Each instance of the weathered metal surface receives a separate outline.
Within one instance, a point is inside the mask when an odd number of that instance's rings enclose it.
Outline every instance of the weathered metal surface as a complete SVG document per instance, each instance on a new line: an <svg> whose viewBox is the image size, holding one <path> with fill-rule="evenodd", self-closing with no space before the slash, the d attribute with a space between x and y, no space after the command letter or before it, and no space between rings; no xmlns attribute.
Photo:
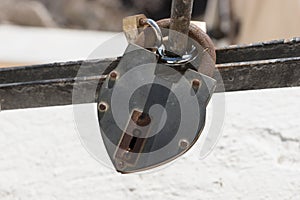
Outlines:
<svg viewBox="0 0 300 200"><path fill-rule="evenodd" d="M100 77L87 80L76 82L72 78L68 79L57 79L45 81L40 81L21 83L0 85L0 99L1 110L21 109L28 108L44 107L53 106L70 105L74 103L92 103L96 101L86 99L84 94L82 95L82 99L76 99L77 102L73 102L72 99L73 88L79 84L80 84L80 87L84 87L88 88L93 86L99 82Z"/></svg>
<svg viewBox="0 0 300 200"><path fill-rule="evenodd" d="M76 84L81 84L81 87L90 87L99 81L104 79L106 74L113 70L117 65L120 59L115 59L95 60L58 63L30 66L7 68L0 68L0 102L1 110L19 109L51 106L68 105L72 104L72 95L73 89ZM80 103L91 103L90 99L85 99L83 94L82 99L75 99ZM77 72L81 69L79 73Z"/></svg>
<svg viewBox="0 0 300 200"><path fill-rule="evenodd" d="M291 87L300 86L300 56L295 58L288 58L268 60L236 63L223 64L217 65L217 67L221 75L223 80L224 86L226 92L233 91L253 90L258 89L276 88L287 87ZM215 78L218 82L217 92L222 90L222 84L221 80L219 76L215 76Z"/></svg>
<svg viewBox="0 0 300 200"><path fill-rule="evenodd" d="M72 91L75 84L80 84L87 87L104 78L101 74L106 75L117 66L119 59L105 59L107 60L82 61L31 66L7 68L0 68L0 100L2 110L39 107L62 105L67 105L72 104ZM259 89L300 86L300 39L295 39L289 42L276 41L265 45L257 45L245 46L241 48L236 46L225 49L217 50L218 63L217 68L223 79L226 92ZM81 68L88 77L79 77L83 80L75 82L75 78L80 66L84 66ZM219 86L216 91L221 91L220 86L222 82L215 72L215 78L218 82ZM86 101L83 94L83 98L76 103L89 103L93 101ZM244 57L247 62L237 62L242 60ZM228 56L231 60L224 60ZM238 61L235 63L229 63L232 61ZM253 56L251 52L255 53Z"/></svg>
<svg viewBox="0 0 300 200"><path fill-rule="evenodd" d="M129 44L123 56L115 70L116 74L112 76L112 72L102 85L99 94L98 105L98 119L101 130L101 134L108 154L116 170L122 173L129 173L146 170L167 163L181 155L191 148L199 137L205 125L206 107L214 91L216 82L214 79L203 75L191 69L187 69L183 74L177 72L173 69L163 64L156 64L159 60L156 54L136 45ZM179 144L181 140L185 140L188 144L185 148L181 148ZM159 129L160 121L164 120L164 114L167 116L163 128ZM198 117L192 125L186 122L193 120L196 115ZM191 83L196 80L199 82L193 89ZM157 109L153 111L155 106L159 105L164 109ZM114 110L118 112L117 119L114 114ZM185 116L183 119L177 116ZM111 110L107 108L111 106Z"/></svg>
<svg viewBox="0 0 300 200"><path fill-rule="evenodd" d="M22 83L38 81L45 81L55 79L74 79L74 77L79 76L78 71L81 67L81 74L83 74L87 77L91 76L95 76L103 74L107 74L111 71L117 66L119 60L118 58L98 60L81 61L69 62L55 63L39 65L29 66L25 66L9 68L0 68L0 88L5 84L14 83Z"/></svg>
<svg viewBox="0 0 300 200"><path fill-rule="evenodd" d="M188 39L187 35L188 35L191 18L193 5L194 0L173 0L172 3L171 18L170 29L175 31L170 31L169 35L170 47L171 52L175 53L179 55L183 55L185 53L188 41ZM178 34L178 32L180 33L182 34Z"/></svg>
<svg viewBox="0 0 300 200"><path fill-rule="evenodd" d="M219 49L217 53L217 64L227 63L240 62L252 61L259 60L276 59L283 58L300 57L300 38L295 38L291 40L281 40L266 42L257 43L250 45L239 45L231 46Z"/></svg>

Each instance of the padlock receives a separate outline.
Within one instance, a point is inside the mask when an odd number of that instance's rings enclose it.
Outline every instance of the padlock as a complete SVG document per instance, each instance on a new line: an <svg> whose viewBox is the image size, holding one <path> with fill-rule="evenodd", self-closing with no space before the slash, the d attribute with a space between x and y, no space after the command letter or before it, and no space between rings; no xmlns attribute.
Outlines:
<svg viewBox="0 0 300 200"><path fill-rule="evenodd" d="M191 56L180 62L174 58L169 60L164 57L161 47L158 47L156 51L149 50L135 44L130 43L127 48L117 67L108 76L99 90L98 101L98 117L102 138L109 156L116 170L122 173L129 173L147 170L171 161L188 151L198 139L205 125L206 107L214 91L216 85L216 81L210 77L197 72L198 66L201 59L196 59L199 51L196 56ZM193 48L200 48L196 41L191 39L190 43Z"/></svg>

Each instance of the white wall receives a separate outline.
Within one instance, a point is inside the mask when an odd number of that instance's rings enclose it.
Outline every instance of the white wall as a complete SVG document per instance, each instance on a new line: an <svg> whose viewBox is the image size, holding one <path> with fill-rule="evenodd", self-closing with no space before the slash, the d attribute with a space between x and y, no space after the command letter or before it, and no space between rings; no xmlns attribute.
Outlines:
<svg viewBox="0 0 300 200"><path fill-rule="evenodd" d="M119 33L105 32L75 30L63 29L47 28L23 27L8 25L0 25L0 61L19 63L39 63L58 62L80 60L84 60L101 44L107 40L117 36Z"/></svg>
<svg viewBox="0 0 300 200"><path fill-rule="evenodd" d="M144 173L136 175L121 175L97 163L86 151L82 146L76 132L71 106L61 107L32 109L13 111L4 111L0 113L0 200L23 199L57 199L61 200L78 199L86 200L113 199L234 199L267 199L278 200L289 199L296 200L300 199L300 120L299 108L300 88L231 93L227 93L227 116L222 137L213 152L205 160L200 160L196 146L188 153L169 167L150 173Z"/></svg>

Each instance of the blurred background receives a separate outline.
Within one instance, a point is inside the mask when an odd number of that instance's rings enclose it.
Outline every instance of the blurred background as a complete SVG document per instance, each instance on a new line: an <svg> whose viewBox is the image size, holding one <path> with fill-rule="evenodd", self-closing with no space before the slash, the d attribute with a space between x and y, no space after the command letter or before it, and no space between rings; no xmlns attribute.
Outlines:
<svg viewBox="0 0 300 200"><path fill-rule="evenodd" d="M25 65L34 64L65 61L86 59L95 48L115 34L122 31L122 19L127 16L144 13L147 17L157 20L170 17L170 13L172 0L0 0L0 67ZM207 32L214 41L216 47L221 47L233 44L245 44L278 39L289 39L300 36L300 0L205 0L195 0L193 10L193 20L205 21L207 26ZM110 55L109 57L120 56L118 55Z"/></svg>
<svg viewBox="0 0 300 200"><path fill-rule="evenodd" d="M121 31L122 18L132 14L144 13L148 17L156 20L170 17L171 0L69 0L1 0L0 7L0 23L5 24L12 24L28 26L55 27L90 30L115 31ZM226 38L229 44L240 43L246 43L285 38L291 38L300 35L300 0L231 0L195 0L193 12L193 19L207 21L208 32L213 38L220 39Z"/></svg>
<svg viewBox="0 0 300 200"><path fill-rule="evenodd" d="M0 67L65 61L86 59L95 48L115 34L122 31L122 19L127 16L144 13L147 17L157 20L170 17L172 0L1 0L0 5ZM281 39L291 39L300 35L300 0L205 0L194 0L192 20L206 22L207 33L213 40L216 47L222 47L234 44L246 44ZM111 55L111 57L120 55Z"/></svg>

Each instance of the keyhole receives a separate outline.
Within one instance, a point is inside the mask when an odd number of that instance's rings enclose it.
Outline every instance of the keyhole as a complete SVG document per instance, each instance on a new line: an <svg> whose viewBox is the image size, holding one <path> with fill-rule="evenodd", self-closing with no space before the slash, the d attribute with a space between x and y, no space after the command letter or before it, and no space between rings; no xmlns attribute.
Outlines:
<svg viewBox="0 0 300 200"><path fill-rule="evenodd" d="M129 151L133 149L134 149L135 145L137 141L137 137L133 137L129 145Z"/></svg>

